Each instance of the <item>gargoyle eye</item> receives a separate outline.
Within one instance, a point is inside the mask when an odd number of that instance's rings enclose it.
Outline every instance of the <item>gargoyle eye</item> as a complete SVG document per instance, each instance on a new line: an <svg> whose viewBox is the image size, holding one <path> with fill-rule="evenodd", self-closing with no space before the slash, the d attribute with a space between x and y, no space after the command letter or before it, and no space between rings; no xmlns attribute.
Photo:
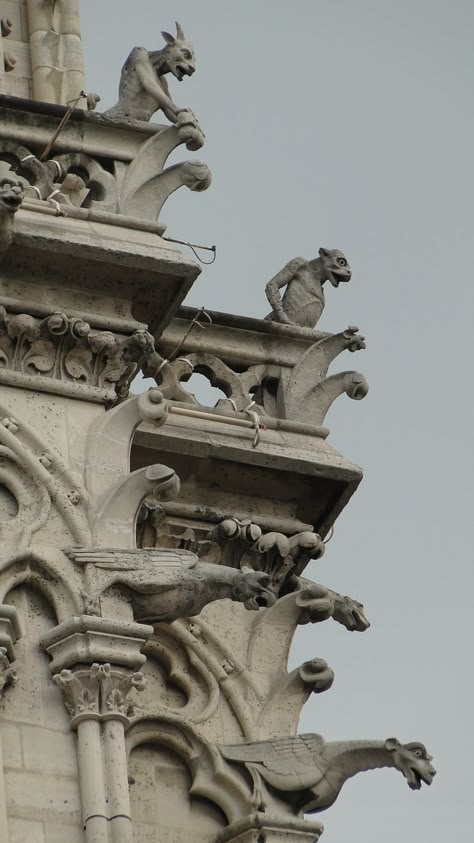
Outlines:
<svg viewBox="0 0 474 843"><path fill-rule="evenodd" d="M347 265L347 261L343 258L339 258L338 260L337 258L337 263L341 266L345 266Z"/></svg>
<svg viewBox="0 0 474 843"><path fill-rule="evenodd" d="M192 56L189 50L183 50L182 53L183 57L187 60L189 60L193 57Z"/></svg>

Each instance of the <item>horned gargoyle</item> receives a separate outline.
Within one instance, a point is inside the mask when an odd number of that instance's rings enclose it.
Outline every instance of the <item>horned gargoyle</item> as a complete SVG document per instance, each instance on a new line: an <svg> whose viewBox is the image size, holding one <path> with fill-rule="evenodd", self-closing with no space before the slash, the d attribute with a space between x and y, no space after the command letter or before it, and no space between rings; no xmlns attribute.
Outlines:
<svg viewBox="0 0 474 843"><path fill-rule="evenodd" d="M253 800L258 810L265 810L265 804L262 781L291 803L296 812L315 813L326 809L334 803L347 779L361 772L377 768L392 767L400 771L406 779L411 789L419 790L423 782L430 785L436 773L431 763L432 758L423 744L417 742L402 744L394 737L383 741L348 741L326 742L322 736L312 733L258 742L249 742L218 747L225 760L245 765L251 775L253 783Z"/></svg>
<svg viewBox="0 0 474 843"><path fill-rule="evenodd" d="M9 178L4 178L0 180L0 262L12 243L14 234L14 217L23 200L23 189L22 185Z"/></svg>
<svg viewBox="0 0 474 843"><path fill-rule="evenodd" d="M335 288L341 283L351 281L351 270L348 262L342 251L319 248L319 258L309 260L299 257L292 260L266 284L266 294L273 311L265 317L267 320L314 329L322 314L325 304L323 285L328 279ZM282 299L280 289L286 286L286 289Z"/></svg>
<svg viewBox="0 0 474 843"><path fill-rule="evenodd" d="M188 149L198 149L203 145L204 136L190 108L181 108L176 105L171 97L165 75L171 73L181 82L185 76L190 76L195 72L196 62L192 44L186 40L182 27L176 22L176 37L167 32L162 32L166 45L160 50L150 52L142 47L134 47L127 59L122 70L119 88L119 100L106 114L114 119L148 121L157 110L161 109L169 120L185 133Z"/></svg>
<svg viewBox="0 0 474 843"><path fill-rule="evenodd" d="M243 603L246 609L253 610L273 605L277 599L270 587L271 579L266 573L259 571L240 571L226 566L203 562L194 553L185 550L155 549L74 548L67 552L79 565L93 565L96 570L96 592L88 595L88 606L99 606L101 596L111 588L125 589L136 621L152 624L197 615L209 603L226 598Z"/></svg>

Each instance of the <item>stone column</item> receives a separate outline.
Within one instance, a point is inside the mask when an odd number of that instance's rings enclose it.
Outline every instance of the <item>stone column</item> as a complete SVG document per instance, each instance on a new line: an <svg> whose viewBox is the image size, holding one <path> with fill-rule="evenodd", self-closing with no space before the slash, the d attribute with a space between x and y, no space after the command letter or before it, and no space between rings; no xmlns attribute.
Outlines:
<svg viewBox="0 0 474 843"><path fill-rule="evenodd" d="M79 0L27 0L28 20L29 26L33 92L34 99L60 104L65 104L73 98L78 97L85 84L83 57L79 11ZM79 101L77 107L84 107Z"/></svg>
<svg viewBox="0 0 474 843"><path fill-rule="evenodd" d="M87 843L132 843L133 838L129 796L125 735L133 708L129 695L133 689L141 691L145 684L145 677L138 669L147 660L140 650L153 631L153 627L133 623L117 622L90 616L81 616L67 621L52 630L43 638L42 645L52 659L51 668L54 681L62 690L66 707L71 717L71 728L77 731L78 764L84 825Z"/></svg>
<svg viewBox="0 0 474 843"><path fill-rule="evenodd" d="M16 610L13 606L5 605L0 605L0 701L7 690L9 685L13 684L17 678L16 671L11 667L11 663L15 658L13 646L16 641L21 635L21 631ZM0 737L0 840L4 843L8 843L9 837L7 818L6 796L5 789L2 745Z"/></svg>

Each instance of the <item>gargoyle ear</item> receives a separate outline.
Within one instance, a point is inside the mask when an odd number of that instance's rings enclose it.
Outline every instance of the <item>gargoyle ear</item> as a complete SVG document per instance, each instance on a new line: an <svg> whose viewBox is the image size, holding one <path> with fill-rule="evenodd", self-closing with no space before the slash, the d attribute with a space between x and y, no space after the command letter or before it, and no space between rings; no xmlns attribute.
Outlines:
<svg viewBox="0 0 474 843"><path fill-rule="evenodd" d="M398 739L391 737L393 738L388 738L385 742L385 748L389 751L393 751L398 748L400 747L400 743Z"/></svg>
<svg viewBox="0 0 474 843"><path fill-rule="evenodd" d="M319 256L322 257L329 257L330 252L329 251L329 250L322 247L319 250Z"/></svg>
<svg viewBox="0 0 474 843"><path fill-rule="evenodd" d="M170 45L175 45L176 41L175 37L169 33L165 31L162 31L161 33L165 41Z"/></svg>
<svg viewBox="0 0 474 843"><path fill-rule="evenodd" d="M175 21L177 37L178 40L185 40L185 37L184 32L180 24L176 21Z"/></svg>

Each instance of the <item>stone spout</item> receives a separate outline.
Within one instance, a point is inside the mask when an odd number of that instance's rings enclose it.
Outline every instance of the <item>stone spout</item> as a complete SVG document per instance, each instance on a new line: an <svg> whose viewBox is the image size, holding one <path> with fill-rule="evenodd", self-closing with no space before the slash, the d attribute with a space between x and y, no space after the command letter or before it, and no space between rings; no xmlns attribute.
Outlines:
<svg viewBox="0 0 474 843"><path fill-rule="evenodd" d="M315 734L304 734L284 738L219 747L223 757L229 761L244 764L251 773L254 784L254 793L258 791L262 803L262 782L269 785L288 801L297 812L313 813L324 810L334 803L347 779L361 772L384 767L393 767L402 773L411 789L420 790L422 783L430 785L436 773L431 763L432 758L423 744L417 742L402 744L394 737L383 741L356 741L326 742L322 736Z"/></svg>

